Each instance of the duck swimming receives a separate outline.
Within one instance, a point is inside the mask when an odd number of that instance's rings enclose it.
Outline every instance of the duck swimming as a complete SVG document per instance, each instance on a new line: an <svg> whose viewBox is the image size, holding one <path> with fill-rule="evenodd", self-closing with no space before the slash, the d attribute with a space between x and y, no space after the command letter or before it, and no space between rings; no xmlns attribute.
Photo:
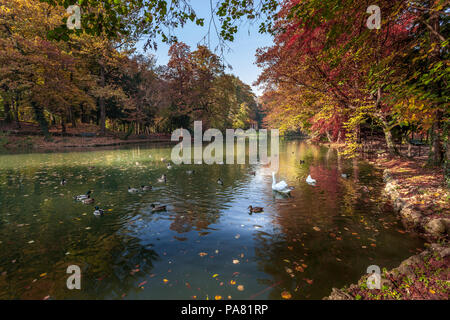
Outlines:
<svg viewBox="0 0 450 320"><path fill-rule="evenodd" d="M247 208L249 209L251 213L258 213L263 212L264 208L262 207L252 207L251 205Z"/></svg>
<svg viewBox="0 0 450 320"><path fill-rule="evenodd" d="M85 204L92 204L96 201L94 199L89 197L90 198L84 199L83 198L82 203Z"/></svg>
<svg viewBox="0 0 450 320"><path fill-rule="evenodd" d="M162 178L158 178L158 182L161 183L165 183L166 181L166 175L164 174L160 177Z"/></svg>
<svg viewBox="0 0 450 320"><path fill-rule="evenodd" d="M92 192L93 191L89 190L85 193L87 194L75 196L74 199L78 201L80 201L90 198L90 196Z"/></svg>
<svg viewBox="0 0 450 320"><path fill-rule="evenodd" d="M223 185L223 182L221 178L220 177L217 181L217 182L219 185Z"/></svg>
<svg viewBox="0 0 450 320"><path fill-rule="evenodd" d="M95 211L92 213L96 216L103 216L104 212L104 210L99 208L97 205L95 208Z"/></svg>
<svg viewBox="0 0 450 320"><path fill-rule="evenodd" d="M65 186L67 182L65 178L63 178L60 183L60 185L64 186L64 184Z"/></svg>
<svg viewBox="0 0 450 320"><path fill-rule="evenodd" d="M187 174L191 174L195 173L195 170L187 170L186 172Z"/></svg>
<svg viewBox="0 0 450 320"><path fill-rule="evenodd" d="M172 167L172 166L169 162L167 165L167 169L171 169Z"/></svg>
<svg viewBox="0 0 450 320"><path fill-rule="evenodd" d="M155 204L151 204L152 210L152 212L166 211L166 207L165 205L163 206L156 206Z"/></svg>
<svg viewBox="0 0 450 320"><path fill-rule="evenodd" d="M152 186L148 186L142 185L141 188L142 191L147 191L152 190Z"/></svg>
<svg viewBox="0 0 450 320"><path fill-rule="evenodd" d="M137 188L131 188L129 185L128 190L128 192L131 193L135 193L139 191Z"/></svg>

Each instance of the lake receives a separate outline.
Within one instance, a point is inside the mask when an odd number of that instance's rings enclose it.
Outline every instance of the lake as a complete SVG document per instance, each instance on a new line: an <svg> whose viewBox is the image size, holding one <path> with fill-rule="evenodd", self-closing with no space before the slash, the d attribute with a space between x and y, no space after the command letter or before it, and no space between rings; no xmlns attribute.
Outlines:
<svg viewBox="0 0 450 320"><path fill-rule="evenodd" d="M332 287L342 287L358 281L370 264L391 269L423 247L423 241L405 231L390 206L381 201L383 188L382 173L363 161L343 159L335 150L295 140L280 142L280 168L276 176L295 188L289 198L273 193L270 168L259 165L175 165L169 171L160 158L170 159L171 146L141 145L118 149L84 152L15 154L0 156L0 299L227 299L282 299L282 293L289 292L293 299L320 299L330 294ZM81 290L70 290L66 288L67 268L70 264L80 266L82 274ZM96 204L105 210L104 217L93 216L94 206L74 201L73 197L92 189ZM130 194L126 188L152 184L153 190ZM152 203L167 206L167 211L152 213ZM264 212L249 214L248 205L264 207ZM309 185L304 181L309 173L317 182L316 186ZM167 174L167 183L156 182L162 174ZM59 185L62 178L68 180L65 186ZM223 185L216 184L219 177L224 181ZM350 176L346 179L341 177L342 172ZM186 170L196 170L192 175Z"/></svg>

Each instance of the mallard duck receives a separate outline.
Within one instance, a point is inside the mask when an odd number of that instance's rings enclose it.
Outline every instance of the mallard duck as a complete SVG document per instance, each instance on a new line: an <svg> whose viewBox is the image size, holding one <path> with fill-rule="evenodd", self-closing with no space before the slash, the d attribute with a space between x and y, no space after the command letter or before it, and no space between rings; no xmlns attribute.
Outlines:
<svg viewBox="0 0 450 320"><path fill-rule="evenodd" d="M92 192L91 190L88 190L86 194L82 195L75 196L74 199L78 201L80 201L90 198L90 196Z"/></svg>
<svg viewBox="0 0 450 320"><path fill-rule="evenodd" d="M169 162L167 165L167 169L170 169L168 170L172 169L172 166Z"/></svg>
<svg viewBox="0 0 450 320"><path fill-rule="evenodd" d="M217 182L219 185L223 185L223 182L221 178L220 177L217 181Z"/></svg>
<svg viewBox="0 0 450 320"><path fill-rule="evenodd" d="M96 201L94 199L89 197L90 198L84 199L83 198L82 203L85 204L92 204Z"/></svg>
<svg viewBox="0 0 450 320"><path fill-rule="evenodd" d="M191 174L195 173L195 170L187 170L186 172L187 174Z"/></svg>
<svg viewBox="0 0 450 320"><path fill-rule="evenodd" d="M288 186L288 185L285 181L281 181L277 183L276 180L275 176L275 172L272 172L273 181L272 186L272 190L282 193L284 193L286 194L291 192L293 188Z"/></svg>
<svg viewBox="0 0 450 320"><path fill-rule="evenodd" d="M262 207L252 207L251 205L247 208L249 209L251 213L258 213L263 212L264 208Z"/></svg>
<svg viewBox="0 0 450 320"><path fill-rule="evenodd" d="M99 208L97 205L95 208L95 211L92 213L96 216L103 216L104 212L104 210Z"/></svg>
<svg viewBox="0 0 450 320"><path fill-rule="evenodd" d="M65 178L63 178L60 183L60 185L64 186L64 184L65 186L67 182Z"/></svg>
<svg viewBox="0 0 450 320"><path fill-rule="evenodd" d="M166 211L166 207L165 205L163 206L156 206L155 204L151 204L152 210L152 212L165 211Z"/></svg>
<svg viewBox="0 0 450 320"><path fill-rule="evenodd" d="M148 186L142 185L141 188L142 191L145 191L152 190L152 186Z"/></svg>
<svg viewBox="0 0 450 320"><path fill-rule="evenodd" d="M312 185L315 184L316 184L316 180L314 179L312 179L311 175L308 175L308 176L306 180L307 183Z"/></svg>
<svg viewBox="0 0 450 320"><path fill-rule="evenodd" d="M164 174L160 177L162 178L158 178L158 182L161 183L165 183L166 181L166 175Z"/></svg>
<svg viewBox="0 0 450 320"><path fill-rule="evenodd" d="M131 193L135 193L139 191L137 188L133 188L129 186L128 188L128 192Z"/></svg>

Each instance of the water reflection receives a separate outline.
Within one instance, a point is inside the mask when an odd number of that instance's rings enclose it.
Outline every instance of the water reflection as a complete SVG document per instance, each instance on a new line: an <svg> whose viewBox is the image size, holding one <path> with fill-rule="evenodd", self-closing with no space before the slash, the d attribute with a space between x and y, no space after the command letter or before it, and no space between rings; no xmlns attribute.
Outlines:
<svg viewBox="0 0 450 320"><path fill-rule="evenodd" d="M272 192L270 167L255 165L180 165L168 170L161 159L170 159L170 147L139 147L91 152L9 155L0 156L0 299L41 299L48 296L55 299L167 299L212 298L218 295L235 299L280 299L282 291L289 290L295 299L316 299L327 295L333 286L339 287L357 280L371 263L391 268L422 244L419 239L397 232L400 227L391 211L380 203L382 181L379 173L366 163L343 159L331 149L309 145L300 141L281 143L279 177L295 188L291 197L284 197ZM82 268L82 291L71 291L66 288L66 267L73 263ZM93 206L73 201L73 195L83 194L88 190L93 190L93 199L107 213L101 218L92 216ZM127 193L127 186L137 186L153 184L153 190L134 194ZM167 205L167 212L152 213L151 203ZM264 212L249 215L248 205L264 207ZM317 180L316 186L310 186L304 181L309 173ZM167 176L167 183L156 182L164 172ZM59 184L63 177L68 181L66 187ZM223 185L216 184L219 177L224 181ZM342 172L350 175L347 179L341 177Z"/></svg>

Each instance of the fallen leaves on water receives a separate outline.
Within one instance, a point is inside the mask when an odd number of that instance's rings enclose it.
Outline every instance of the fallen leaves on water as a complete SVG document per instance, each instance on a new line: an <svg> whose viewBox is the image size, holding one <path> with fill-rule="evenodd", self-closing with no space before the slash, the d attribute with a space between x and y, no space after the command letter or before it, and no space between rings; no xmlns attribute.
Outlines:
<svg viewBox="0 0 450 320"><path fill-rule="evenodd" d="M316 226L312 228L316 231L320 231L322 230L318 227Z"/></svg>
<svg viewBox="0 0 450 320"><path fill-rule="evenodd" d="M291 299L292 297L291 293L287 291L283 291L281 294L281 297L284 299Z"/></svg>
<svg viewBox="0 0 450 320"><path fill-rule="evenodd" d="M238 285L237 288L237 290L242 291L244 291L244 286L242 285Z"/></svg>
<svg viewBox="0 0 450 320"><path fill-rule="evenodd" d="M147 283L147 281L144 281L139 284L138 283L138 287L141 287Z"/></svg>
<svg viewBox="0 0 450 320"><path fill-rule="evenodd" d="M219 295L216 295L215 298L215 300L220 300L223 298Z"/></svg>
<svg viewBox="0 0 450 320"><path fill-rule="evenodd" d="M218 276L220 274L214 274L212 277L214 278Z"/></svg>
<svg viewBox="0 0 450 320"><path fill-rule="evenodd" d="M163 279L164 284L165 283L168 283L170 281L167 279Z"/></svg>
<svg viewBox="0 0 450 320"><path fill-rule="evenodd" d="M201 257L203 257L207 255L207 253L205 252L200 252L199 255Z"/></svg>
<svg viewBox="0 0 450 320"><path fill-rule="evenodd" d="M236 283L236 281L232 280L230 280L230 284L232 285L235 285Z"/></svg>
<svg viewBox="0 0 450 320"><path fill-rule="evenodd" d="M44 277L48 274L47 273L44 273L40 274L40 277Z"/></svg>
<svg viewBox="0 0 450 320"><path fill-rule="evenodd" d="M312 285L313 284L313 280L305 278L304 280L309 284Z"/></svg>
<svg viewBox="0 0 450 320"><path fill-rule="evenodd" d="M239 260L238 259L234 259L233 262L233 264L239 264Z"/></svg>

